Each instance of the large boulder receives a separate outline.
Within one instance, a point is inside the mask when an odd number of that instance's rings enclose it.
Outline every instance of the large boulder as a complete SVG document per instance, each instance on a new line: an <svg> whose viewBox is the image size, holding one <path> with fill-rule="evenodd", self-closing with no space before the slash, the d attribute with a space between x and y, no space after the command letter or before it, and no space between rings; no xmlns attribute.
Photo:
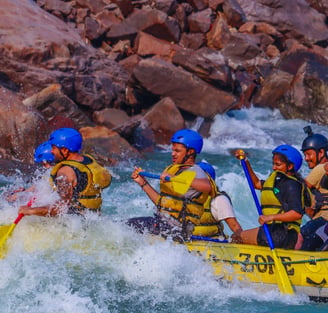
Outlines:
<svg viewBox="0 0 328 313"><path fill-rule="evenodd" d="M284 117L306 119L324 125L328 125L328 109L327 105L328 93L328 60L317 54L304 49L300 49L284 55L277 69L273 70L269 76L263 82L260 90L256 95L253 100L254 105L267 107L278 108Z"/></svg>
<svg viewBox="0 0 328 313"><path fill-rule="evenodd" d="M17 161L32 162L34 152L33 147L35 147L45 139L43 134L46 132L46 121L34 110L25 107L22 103L22 99L13 92L0 86L0 91L1 95L0 100L0 157L3 159L9 159Z"/></svg>
<svg viewBox="0 0 328 313"><path fill-rule="evenodd" d="M218 89L202 80L193 74L162 60L154 59L147 59L139 62L139 64L134 68L133 75L138 84L151 93L163 97L170 97L176 104L179 108L197 116L212 117L219 113L223 113L233 107L236 102L236 98L230 93Z"/></svg>
<svg viewBox="0 0 328 313"><path fill-rule="evenodd" d="M169 144L172 136L175 132L185 127L185 122L179 110L175 104L172 99L168 98L164 98L157 103L146 113L144 117L154 134L155 138L155 142L161 144Z"/></svg>
<svg viewBox="0 0 328 313"><path fill-rule="evenodd" d="M261 22L265 22L276 27L278 31L284 34L288 38L297 38L300 42L308 44L321 43L322 45L324 41L327 46L328 38L328 29L325 21L326 16L313 9L306 0L289 1L281 0L259 0L255 1L243 0L238 0L240 6L245 14L247 21Z"/></svg>
<svg viewBox="0 0 328 313"><path fill-rule="evenodd" d="M38 92L53 83L61 84L64 93L81 106L102 108L124 100L124 85L128 76L116 62L102 55L95 49L85 44L80 36L78 31L56 17L43 10L34 3L27 0L19 0L13 1L3 0L0 7L0 47L1 51L0 66L2 75L15 86L17 92L21 92L28 96Z"/></svg>
<svg viewBox="0 0 328 313"><path fill-rule="evenodd" d="M178 42L180 37L180 31L179 26L176 20L171 18L165 13L161 11L154 9L145 9L143 10L137 10L125 19L120 24L114 25L112 27L107 34L107 38L113 41L123 40L126 39L133 40L139 31L143 31L160 39L171 41Z"/></svg>

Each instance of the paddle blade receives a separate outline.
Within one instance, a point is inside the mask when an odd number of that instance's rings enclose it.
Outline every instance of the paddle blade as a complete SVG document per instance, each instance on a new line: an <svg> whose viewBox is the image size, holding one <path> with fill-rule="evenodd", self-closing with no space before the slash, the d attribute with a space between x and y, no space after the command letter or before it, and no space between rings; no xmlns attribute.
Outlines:
<svg viewBox="0 0 328 313"><path fill-rule="evenodd" d="M178 193L181 194L185 194L188 190L194 179L196 175L196 172L190 171L185 171L180 174L176 176L170 177L169 176L165 177L167 182L168 181L172 182L173 190ZM139 174L139 175L151 178L160 179L160 175L146 172L142 170Z"/></svg>
<svg viewBox="0 0 328 313"><path fill-rule="evenodd" d="M278 287L281 293L286 294L290 294L290 295L294 294L294 291L290 281L287 274L286 270L284 266L279 258L275 249L272 250L272 253L273 257L276 271L279 278L277 281L278 281Z"/></svg>
<svg viewBox="0 0 328 313"><path fill-rule="evenodd" d="M190 171L185 171L180 174L176 176L170 178L174 191L180 194L185 194L188 190L190 187L190 186L196 175L196 172Z"/></svg>
<svg viewBox="0 0 328 313"><path fill-rule="evenodd" d="M6 253L7 249L7 245L6 244L7 240L12 233L16 225L16 223L14 223L10 225L4 225L0 226L0 258L3 258Z"/></svg>
<svg viewBox="0 0 328 313"><path fill-rule="evenodd" d="M10 229L11 225L0 225L0 243L2 242L2 238L6 237L8 232Z"/></svg>

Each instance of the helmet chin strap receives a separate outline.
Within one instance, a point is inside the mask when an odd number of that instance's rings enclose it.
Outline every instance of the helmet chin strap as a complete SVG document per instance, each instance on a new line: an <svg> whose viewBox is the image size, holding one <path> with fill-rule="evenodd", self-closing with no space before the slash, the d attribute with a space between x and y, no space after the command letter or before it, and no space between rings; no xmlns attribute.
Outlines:
<svg viewBox="0 0 328 313"><path fill-rule="evenodd" d="M183 159L182 162L182 164L186 163L187 160L191 158L190 157L194 156L194 157L196 156L196 152L193 152L189 153L191 149L187 149L186 154Z"/></svg>
<svg viewBox="0 0 328 313"><path fill-rule="evenodd" d="M69 151L66 155L65 157L63 153L62 154L62 149L59 149L60 154L63 159L63 160L67 160L69 153Z"/></svg>
<svg viewBox="0 0 328 313"><path fill-rule="evenodd" d="M319 159L318 158L319 152L316 152L316 158L317 160L316 165L320 164L323 159L324 159L324 156Z"/></svg>
<svg viewBox="0 0 328 313"><path fill-rule="evenodd" d="M324 153L322 157L320 159L318 158L319 154L319 153L321 149L318 151L316 149L316 162L317 160L316 165L320 164L322 160L326 157L326 151L324 151Z"/></svg>

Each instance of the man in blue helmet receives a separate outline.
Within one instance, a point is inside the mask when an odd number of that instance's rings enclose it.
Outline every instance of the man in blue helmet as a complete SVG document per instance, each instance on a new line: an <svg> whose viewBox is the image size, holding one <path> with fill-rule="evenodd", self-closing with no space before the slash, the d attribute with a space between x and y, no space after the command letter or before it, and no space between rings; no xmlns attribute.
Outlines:
<svg viewBox="0 0 328 313"><path fill-rule="evenodd" d="M45 168L49 168L53 165L55 160L52 151L52 147L51 145L48 141L41 144L35 149L34 156L34 162L42 164Z"/></svg>
<svg viewBox="0 0 328 313"><path fill-rule="evenodd" d="M297 172L300 168L302 164L302 155L297 149L289 145L280 145L273 150L272 167L273 171L265 181L260 180L252 169L249 160L246 159L246 165L255 188L261 190L261 203L263 214L259 218L260 225L267 224L273 240L274 246L278 248L294 249L297 241L304 210L304 204L310 201L309 191L306 187L305 183L301 177ZM263 226L242 231L239 236L232 236L234 242L264 246L268 246L268 244ZM237 150L235 156L239 159L245 156L243 150Z"/></svg>
<svg viewBox="0 0 328 313"><path fill-rule="evenodd" d="M154 217L145 217L130 219L127 224L132 226L140 232L148 231L154 234L159 234L165 237L169 236L178 241L182 241L189 240L195 225L200 224L200 218L204 211L204 205L209 196L213 196L215 192L209 180L207 175L199 166L195 164L196 156L201 152L203 144L203 140L199 133L190 129L182 129L174 134L171 139L172 147L172 164L165 169L161 175L160 192L158 192L150 185L146 179L139 174L141 168L136 168L132 174L131 177L143 190L156 206L157 210ZM190 182L190 186L186 193L182 195L177 192L171 182L166 180L165 177L173 177L186 171L195 172L195 178Z"/></svg>
<svg viewBox="0 0 328 313"><path fill-rule="evenodd" d="M101 192L103 188L108 187L111 181L111 177L108 171L97 163L90 155L79 154L82 147L82 136L78 131L72 128L61 128L51 133L48 141L52 148L51 152L54 156L56 163L51 172L51 182L53 186L57 191L61 199L53 205L41 207L35 207L21 206L18 212L26 215L55 216L62 213L82 214L88 211L99 212L102 202Z"/></svg>
<svg viewBox="0 0 328 313"><path fill-rule="evenodd" d="M35 149L34 156L34 162L37 164L42 164L42 165L45 169L49 169L54 163L54 156L51 152L52 148L50 143L49 142L45 142L41 144ZM35 186L34 185L26 189L26 188L22 187L13 191L6 197L7 201L11 202L16 201L18 194L21 192L27 193L35 190Z"/></svg>
<svg viewBox="0 0 328 313"><path fill-rule="evenodd" d="M321 227L327 223L328 219L328 186L326 183L326 172L325 165L327 168L328 160L327 155L328 145L328 141L326 137L320 134L314 134L310 126L308 126L303 129L307 135L302 144L302 151L309 168L311 171L305 179L308 186L311 190L315 198L315 206L306 210L307 215L312 219L303 226L302 226L300 235L299 236L299 240L296 248L302 250L313 251L320 248L322 241L316 232Z"/></svg>

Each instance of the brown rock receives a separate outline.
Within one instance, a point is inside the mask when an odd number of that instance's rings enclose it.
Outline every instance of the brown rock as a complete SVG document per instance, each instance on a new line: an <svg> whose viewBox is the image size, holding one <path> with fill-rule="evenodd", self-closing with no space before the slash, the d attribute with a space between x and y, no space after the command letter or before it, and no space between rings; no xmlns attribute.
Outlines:
<svg viewBox="0 0 328 313"><path fill-rule="evenodd" d="M239 32L244 33L255 33L256 31L256 27L257 23L253 22L248 22L244 23L244 24L240 26L239 31Z"/></svg>
<svg viewBox="0 0 328 313"><path fill-rule="evenodd" d="M208 7L212 9L212 10L216 12L220 6L221 7L224 4L225 0L209 0L208 3Z"/></svg>
<svg viewBox="0 0 328 313"><path fill-rule="evenodd" d="M217 49L221 49L228 44L229 40L230 40L231 34L227 23L224 17L221 13L219 13L216 18L215 22L213 24L211 29L207 34L207 46L211 48Z"/></svg>
<svg viewBox="0 0 328 313"><path fill-rule="evenodd" d="M22 162L31 163L33 159L34 148L39 143L45 140L48 134L46 132L45 122L40 115L36 113L36 111L31 108L27 108L22 105L21 99L15 93L10 90L0 86L0 91L1 95L0 100L0 138L1 156L4 158Z"/></svg>
<svg viewBox="0 0 328 313"><path fill-rule="evenodd" d="M325 21L325 16L312 9L305 0L292 1L278 0L274 1L260 0L256 1L242 0L238 1L246 16L247 21L264 22L275 26L280 33L283 33L286 38L297 38L301 43L311 44L319 42L328 42L328 30Z"/></svg>
<svg viewBox="0 0 328 313"><path fill-rule="evenodd" d="M71 99L64 95L59 84L53 84L30 97L23 100L23 104L27 107L32 108L41 112L44 118L49 122L55 118L53 117L59 118L64 115L65 117L70 119L75 126L79 127L86 126L90 126L92 123L88 117L80 111L75 103Z"/></svg>
<svg viewBox="0 0 328 313"><path fill-rule="evenodd" d="M30 96L38 92L52 83L60 83L65 94L79 104L89 106L93 104L100 108L116 101L120 102L124 97L124 81L128 77L116 62L100 54L92 47L86 46L76 30L67 25L62 21L41 9L30 1L14 1L4 0L0 9L1 18L0 23L1 34L0 39L0 47L2 54L0 61L1 70L9 81L15 82L15 85L23 89L18 91L24 92L24 96ZM120 94L123 98L118 100ZM18 16L17 10L21 12ZM87 103L90 99L91 103Z"/></svg>
<svg viewBox="0 0 328 313"><path fill-rule="evenodd" d="M189 2L195 10L200 11L206 9L208 5L208 0L188 0L188 4Z"/></svg>
<svg viewBox="0 0 328 313"><path fill-rule="evenodd" d="M125 123L129 120L129 116L124 111L116 109L108 108L105 109L100 111L95 111L93 114L93 119L95 123L101 125L105 126L110 129L113 128L120 126L120 125Z"/></svg>
<svg viewBox="0 0 328 313"><path fill-rule="evenodd" d="M148 123L149 127L153 130L155 137L155 142L161 144L170 144L170 139L175 132L180 129L185 128L185 122L180 112L174 102L170 98L166 97L161 100L152 107L144 116L145 119Z"/></svg>
<svg viewBox="0 0 328 313"><path fill-rule="evenodd" d="M280 61L278 65L279 69L285 71L294 75L298 72L300 67L306 62L310 61L314 61L315 63L322 64L323 71L327 71L327 60L322 56L318 54L312 52L311 50L307 49L303 46L294 46L287 52L282 55Z"/></svg>
<svg viewBox="0 0 328 313"><path fill-rule="evenodd" d="M111 29L107 34L107 38L114 41L128 39L133 40L136 35L139 31L143 31L156 37L167 41L171 41L178 42L180 37L180 30L177 21L169 17L163 12L158 10L152 9L145 9L136 11L129 16L121 23L117 25L113 25Z"/></svg>
<svg viewBox="0 0 328 313"><path fill-rule="evenodd" d="M174 14L175 11L178 5L177 1L175 0L156 0L154 6L155 4L155 8L166 13L166 14L170 15Z"/></svg>
<svg viewBox="0 0 328 313"><path fill-rule="evenodd" d="M204 45L206 44L206 39L205 34L201 33L183 33L180 40L179 44L183 47L189 49L196 50L200 48Z"/></svg>
<svg viewBox="0 0 328 313"><path fill-rule="evenodd" d="M113 45L112 49L111 50L108 54L114 59L118 61L127 57L133 54L132 47L131 49L131 44L129 40L124 40L126 41L120 41Z"/></svg>
<svg viewBox="0 0 328 313"><path fill-rule="evenodd" d="M90 12L91 11L87 8L78 8L76 11L76 22L77 24L81 24L83 23L84 25L84 21L87 16L89 16Z"/></svg>
<svg viewBox="0 0 328 313"><path fill-rule="evenodd" d="M140 32L136 39L134 48L136 52L139 56L152 56L154 55L159 56L167 60L171 60L177 50L182 50L178 45L172 44L164 40L159 39L148 34Z"/></svg>
<svg viewBox="0 0 328 313"><path fill-rule="evenodd" d="M303 61L295 75L290 88L286 93L279 106L281 113L287 118L302 118L307 117L307 119L319 124L327 125L328 121L328 109L327 105L328 91L328 61L321 57L320 57L313 53L311 58L309 54Z"/></svg>
<svg viewBox="0 0 328 313"><path fill-rule="evenodd" d="M102 30L101 27L97 21L97 20L94 19L90 17L86 17L84 21L85 26L84 29L84 36L90 40L92 41L98 39L105 31L105 29Z"/></svg>
<svg viewBox="0 0 328 313"><path fill-rule="evenodd" d="M265 79L259 91L253 99L253 104L256 106L278 108L280 102L283 97L289 89L292 82L294 76L284 71L279 70L275 70Z"/></svg>
<svg viewBox="0 0 328 313"><path fill-rule="evenodd" d="M125 71L131 75L133 71L133 70L137 64L138 64L141 59L137 54L132 54L132 55L120 61L119 60L119 64L125 69Z"/></svg>
<svg viewBox="0 0 328 313"><path fill-rule="evenodd" d="M239 33L235 33L230 36L229 42L224 47L222 50L222 53L229 62L238 63L242 64L244 60L252 59L259 55L262 51L260 47L261 42L259 37L255 35Z"/></svg>
<svg viewBox="0 0 328 313"><path fill-rule="evenodd" d="M108 166L118 164L116 163L131 159L139 158L141 157L138 151L131 146L127 141L118 135L118 133L114 132L103 126L98 126L96 127L86 127L79 129L83 137L83 151L91 154L99 161L103 164Z"/></svg>
<svg viewBox="0 0 328 313"><path fill-rule="evenodd" d="M179 24L181 32L183 33L188 30L187 12L185 12L189 10L186 8L187 4L186 3L182 3L177 6L175 13L173 16ZM190 11L192 11L191 5L190 7Z"/></svg>
<svg viewBox="0 0 328 313"><path fill-rule="evenodd" d="M244 107L249 108L251 105L252 97L256 90L258 86L257 77L248 72L244 70L245 71L236 71L235 76L236 74L236 85L238 84L239 89L238 90L239 97L239 101L234 108L235 109L239 109Z"/></svg>
<svg viewBox="0 0 328 313"><path fill-rule="evenodd" d="M181 69L161 60L150 59L140 61L134 70L133 75L137 82L144 88L155 95L159 95L163 97L170 97L176 104L180 108L197 116L212 117L216 114L223 113L231 108L234 104L236 100L233 95L218 89L206 83L202 80L182 69ZM155 76L157 79L153 80Z"/></svg>
<svg viewBox="0 0 328 313"><path fill-rule="evenodd" d="M131 0L112 0L112 2L116 4L120 9L120 10L125 18L126 17L133 12L133 5ZM110 0L109 2L111 2Z"/></svg>
<svg viewBox="0 0 328 313"><path fill-rule="evenodd" d="M255 32L257 33L261 33L261 32L271 36L275 38L282 38L283 36L274 26L267 23L260 22L255 24Z"/></svg>
<svg viewBox="0 0 328 313"><path fill-rule="evenodd" d="M230 26L235 27L239 27L246 22L247 19L243 10L240 6L237 0L228 0L224 2L223 7L223 11L227 19L227 22Z"/></svg>
<svg viewBox="0 0 328 313"><path fill-rule="evenodd" d="M124 18L124 17L119 15L116 11L110 11L104 10L106 11L102 11L96 15L96 19L99 24L105 31L107 31L113 26L111 25L119 24Z"/></svg>
<svg viewBox="0 0 328 313"><path fill-rule="evenodd" d="M311 6L319 12L325 15L326 16L328 16L328 2L325 0L306 0Z"/></svg>
<svg viewBox="0 0 328 313"><path fill-rule="evenodd" d="M106 4L105 0L75 0L77 5L83 8L88 8L92 14L96 14L103 10L105 8Z"/></svg>
<svg viewBox="0 0 328 313"><path fill-rule="evenodd" d="M280 52L278 48L276 46L272 45L268 45L267 49L266 50L266 55L270 58L276 58L280 56Z"/></svg>
<svg viewBox="0 0 328 313"><path fill-rule="evenodd" d="M189 31L193 33L205 33L209 30L212 23L213 15L213 11L209 8L202 11L193 13L192 14L188 16L188 19Z"/></svg>
<svg viewBox="0 0 328 313"><path fill-rule="evenodd" d="M182 50L177 52L173 58L173 63L182 67L189 72L193 73L204 80L217 87L227 90L232 91L233 89L233 83L232 74L223 55L216 50L205 47L195 51L191 51L187 49Z"/></svg>
<svg viewBox="0 0 328 313"><path fill-rule="evenodd" d="M60 16L61 15L65 16L70 14L72 10L72 3L68 2L53 0L44 0L44 4L42 5L43 9L44 9L51 12L58 12ZM58 16L58 14L55 15Z"/></svg>

